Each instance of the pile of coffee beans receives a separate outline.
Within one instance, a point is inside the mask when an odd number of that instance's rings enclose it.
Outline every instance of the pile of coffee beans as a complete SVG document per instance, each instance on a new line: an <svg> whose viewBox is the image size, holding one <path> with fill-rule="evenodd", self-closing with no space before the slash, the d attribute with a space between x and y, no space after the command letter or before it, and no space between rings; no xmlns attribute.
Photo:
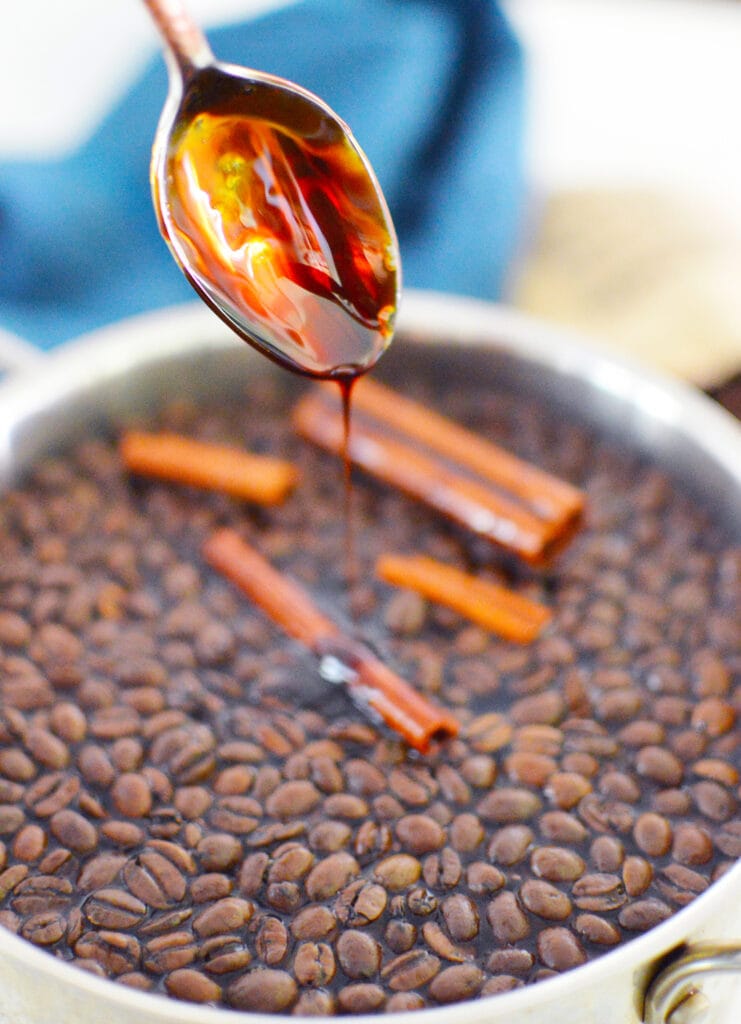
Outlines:
<svg viewBox="0 0 741 1024"><path fill-rule="evenodd" d="M295 459L302 483L282 507L255 510L225 498L126 476L112 439L93 439L37 465L26 481L0 498L0 924L49 953L121 984L243 1010L303 1014L368 1013L435 1006L505 992L569 970L652 928L704 892L740 855L741 546L712 512L654 465L523 397L481 386L436 395L418 373L418 394L495 440L586 488L589 505L585 527L550 572L532 573L397 494L357 477L353 495L354 543L361 573L353 588L346 587L341 468L293 436L287 414L291 399L272 378L257 379L240 407L197 410L173 403L156 425ZM199 556L204 537L224 523L235 527L314 595L322 609L371 645L388 664L459 715L462 735L422 758L360 714L341 690L321 681L313 657L278 632ZM372 565L380 552L417 550L502 580L553 607L553 625L525 648L503 641L410 593L374 581Z"/></svg>

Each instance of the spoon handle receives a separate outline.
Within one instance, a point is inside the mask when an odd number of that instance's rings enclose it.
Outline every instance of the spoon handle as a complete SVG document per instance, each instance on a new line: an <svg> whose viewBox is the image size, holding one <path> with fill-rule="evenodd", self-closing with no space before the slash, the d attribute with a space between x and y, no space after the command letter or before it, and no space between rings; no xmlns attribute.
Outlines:
<svg viewBox="0 0 741 1024"><path fill-rule="evenodd" d="M152 17L169 53L174 60L181 74L187 78L195 69L203 67L213 62L214 58L207 39L199 27L190 16L181 0L143 0Z"/></svg>

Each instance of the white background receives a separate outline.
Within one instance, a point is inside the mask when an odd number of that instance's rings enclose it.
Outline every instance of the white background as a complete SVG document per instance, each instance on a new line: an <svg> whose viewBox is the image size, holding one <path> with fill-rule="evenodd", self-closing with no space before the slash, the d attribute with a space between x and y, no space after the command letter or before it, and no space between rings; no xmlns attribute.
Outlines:
<svg viewBox="0 0 741 1024"><path fill-rule="evenodd" d="M530 78L529 157L531 176L540 189L587 184L657 184L707 199L741 227L741 0L503 0L526 46ZM77 144L94 126L115 96L130 82L157 44L148 15L138 0L5 0L0 18L0 150L0 156L57 153ZM189 9L206 25L289 0L189 0Z"/></svg>

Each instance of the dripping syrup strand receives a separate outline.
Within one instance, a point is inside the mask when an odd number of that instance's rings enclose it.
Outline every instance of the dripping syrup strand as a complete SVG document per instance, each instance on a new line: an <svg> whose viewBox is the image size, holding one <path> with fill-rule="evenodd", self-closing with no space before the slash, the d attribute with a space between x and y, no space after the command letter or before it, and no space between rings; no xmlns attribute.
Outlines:
<svg viewBox="0 0 741 1024"><path fill-rule="evenodd" d="M342 452L344 492L344 567L346 584L349 597L353 587L357 584L359 577L357 554L355 522L353 511L352 461L350 455L350 439L352 415L352 394L357 378L357 373L343 373L336 378L341 393L343 429Z"/></svg>

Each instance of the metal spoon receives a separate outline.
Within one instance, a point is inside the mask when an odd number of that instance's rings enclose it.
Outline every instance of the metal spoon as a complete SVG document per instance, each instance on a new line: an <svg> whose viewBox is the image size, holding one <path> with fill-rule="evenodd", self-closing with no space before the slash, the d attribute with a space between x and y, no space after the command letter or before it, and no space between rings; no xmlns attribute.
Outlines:
<svg viewBox="0 0 741 1024"><path fill-rule="evenodd" d="M368 161L346 125L322 100L295 84L272 75L216 61L205 37L178 0L144 0L164 41L170 86L153 145L151 176L154 203L161 230L177 263L202 299L245 340L287 368L313 377L349 379L371 368L391 341L400 285L398 244L384 197Z"/></svg>

